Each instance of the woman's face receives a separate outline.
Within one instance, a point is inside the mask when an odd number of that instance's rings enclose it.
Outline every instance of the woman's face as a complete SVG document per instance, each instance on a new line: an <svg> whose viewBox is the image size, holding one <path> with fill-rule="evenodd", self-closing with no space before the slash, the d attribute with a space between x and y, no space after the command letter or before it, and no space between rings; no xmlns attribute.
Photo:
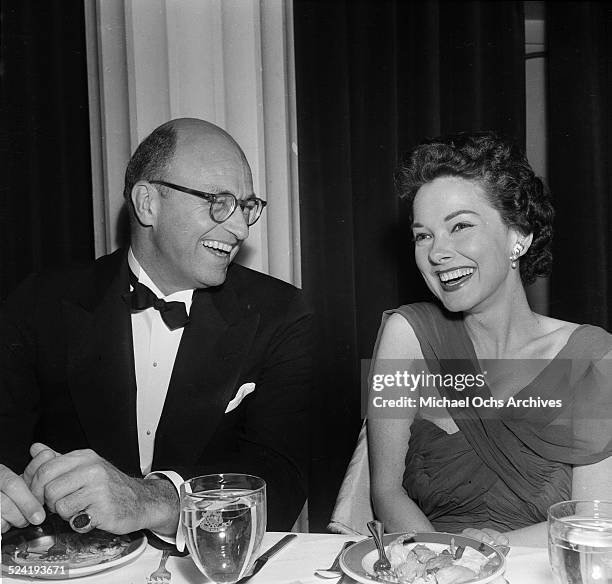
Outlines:
<svg viewBox="0 0 612 584"><path fill-rule="evenodd" d="M510 257L513 247L519 239L517 232L503 223L500 213L489 204L482 188L478 183L457 177L440 177L422 186L418 191L413 203L413 229L416 262L429 288L450 311L479 311L505 298L504 294L511 294L515 279L511 277Z"/></svg>

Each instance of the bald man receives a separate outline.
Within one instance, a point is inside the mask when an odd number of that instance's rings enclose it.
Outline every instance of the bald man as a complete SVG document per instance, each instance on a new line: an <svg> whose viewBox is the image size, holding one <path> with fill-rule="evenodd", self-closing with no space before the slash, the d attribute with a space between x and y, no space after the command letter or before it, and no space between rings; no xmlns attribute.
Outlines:
<svg viewBox="0 0 612 584"><path fill-rule="evenodd" d="M267 481L269 530L290 530L305 500L308 457L308 405L311 317L296 287L231 263L266 205L253 192L251 172L242 150L224 130L198 119L177 119L160 126L140 144L127 166L124 193L131 221L131 245L80 269L31 277L7 300L0 319L0 491L2 498L2 530L43 522L46 509L67 519L80 512L89 525L119 534L145 528L171 538L177 533L179 510L177 488L182 480L209 473L232 472L255 474Z"/></svg>

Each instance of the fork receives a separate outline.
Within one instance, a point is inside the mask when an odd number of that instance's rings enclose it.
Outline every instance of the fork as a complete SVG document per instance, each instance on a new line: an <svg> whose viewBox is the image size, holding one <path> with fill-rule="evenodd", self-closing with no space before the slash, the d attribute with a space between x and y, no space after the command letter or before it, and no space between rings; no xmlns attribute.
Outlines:
<svg viewBox="0 0 612 584"><path fill-rule="evenodd" d="M396 580L396 576L391 569L391 564L386 555L383 540L383 525L380 521L374 520L367 523L367 526L372 535L379 554L379 559L376 560L373 566L374 571L377 577L385 579L391 579Z"/></svg>
<svg viewBox="0 0 612 584"><path fill-rule="evenodd" d="M55 560L59 561L67 559L67 546L58 539L54 543L41 558L47 560Z"/></svg>
<svg viewBox="0 0 612 584"><path fill-rule="evenodd" d="M41 559L48 560L63 561L67 559L67 547L60 536L61 526L58 526L58 517L52 513L49 517L49 521L52 527L54 534L54 542L41 557Z"/></svg>
<svg viewBox="0 0 612 584"><path fill-rule="evenodd" d="M167 560L170 555L171 549L164 549L162 555L159 566L147 579L146 584L170 584L171 577L171 573L165 568L165 564Z"/></svg>
<svg viewBox="0 0 612 584"><path fill-rule="evenodd" d="M342 555L346 548L355 543L354 541L348 541L343 544L341 549L335 558L332 564L329 568L325 569L318 569L314 572L317 577L328 579L341 577L342 573L340 569L340 559Z"/></svg>

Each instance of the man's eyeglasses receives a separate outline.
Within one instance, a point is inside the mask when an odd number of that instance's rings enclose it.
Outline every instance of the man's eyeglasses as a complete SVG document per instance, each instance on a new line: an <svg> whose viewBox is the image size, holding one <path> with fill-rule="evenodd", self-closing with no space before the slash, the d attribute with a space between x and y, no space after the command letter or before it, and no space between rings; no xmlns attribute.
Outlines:
<svg viewBox="0 0 612 584"><path fill-rule="evenodd" d="M150 183L160 185L192 195L202 198L210 203L209 211L211 219L217 223L222 223L228 219L234 212L238 205L241 209L245 220L248 226L253 225L259 218L267 202L256 197L252 197L242 200L238 200L232 193L220 193L216 194L208 193L192 189L168 182L159 180L149 180Z"/></svg>

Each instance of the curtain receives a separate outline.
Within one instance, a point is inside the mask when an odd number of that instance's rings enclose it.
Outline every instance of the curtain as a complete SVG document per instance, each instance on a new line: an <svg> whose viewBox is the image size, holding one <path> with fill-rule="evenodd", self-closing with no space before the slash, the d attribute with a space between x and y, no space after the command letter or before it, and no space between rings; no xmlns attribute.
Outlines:
<svg viewBox="0 0 612 584"><path fill-rule="evenodd" d="M0 298L4 298L30 272L93 258L93 240L88 105L83 2L79 0L36 2L23 2L19 0L2 0L0 7L0 67L2 102L2 138L0 146L3 163L2 195L0 199Z"/></svg>
<svg viewBox="0 0 612 584"><path fill-rule="evenodd" d="M525 119L524 21L522 2L455 2L347 1L325 2L294 0L294 10L303 287L317 312L318 327L317 379L313 402L314 437L309 508L311 531L324 530L360 426L360 360L370 358L382 310L429 297L414 264L410 231L406 224L406 210L399 206L391 178L400 154L425 137L460 130L494 129L524 145Z"/></svg>
<svg viewBox="0 0 612 584"><path fill-rule="evenodd" d="M612 167L610 163L612 155L612 7L608 2L548 2L546 18L548 50L549 136L549 179L556 210L553 271L551 278L551 312L553 316L580 323L590 323L612 330L612 310L610 306L612 259Z"/></svg>

